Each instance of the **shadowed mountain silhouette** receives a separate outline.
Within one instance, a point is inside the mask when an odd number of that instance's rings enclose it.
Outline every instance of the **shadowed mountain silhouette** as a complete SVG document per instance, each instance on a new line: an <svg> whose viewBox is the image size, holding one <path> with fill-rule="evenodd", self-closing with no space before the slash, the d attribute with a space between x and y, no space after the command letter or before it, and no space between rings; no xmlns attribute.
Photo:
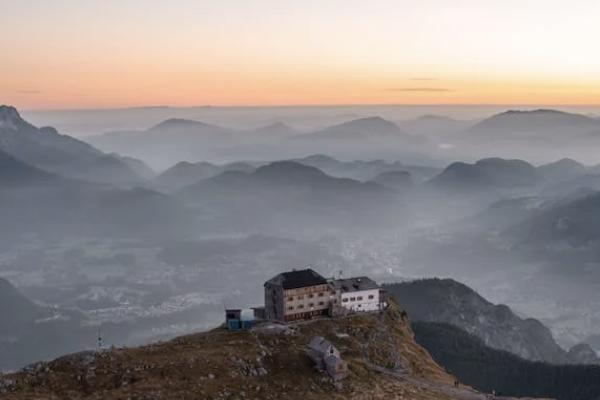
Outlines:
<svg viewBox="0 0 600 400"><path fill-rule="evenodd" d="M383 211L397 200L395 193L373 182L363 183L352 179L331 177L317 168L290 161L279 161L260 167L251 173L237 172L226 172L184 188L179 193L184 199L215 210L235 220L293 220L295 224L305 224L316 221L320 224L334 221L346 224L369 215L374 223L380 222L384 215Z"/></svg>
<svg viewBox="0 0 600 400"><path fill-rule="evenodd" d="M412 187L414 183L412 177L410 173L406 171L386 171L388 172L383 172L377 175L372 181L377 183L385 187L400 191L408 189Z"/></svg>
<svg viewBox="0 0 600 400"><path fill-rule="evenodd" d="M280 122L276 122L271 124L254 129L250 132L261 137L269 138L270 137L277 138L275 137L290 136L298 134L300 133L297 130L284 123Z"/></svg>
<svg viewBox="0 0 600 400"><path fill-rule="evenodd" d="M581 114L574 114L561 111L544 109L526 111L510 110L493 116L480 122L469 129L470 133L489 135L493 135L500 139L512 136L516 136L532 134L539 134L549 136L557 134L569 135L578 132L588 132L594 129L600 128L600 121Z"/></svg>
<svg viewBox="0 0 600 400"><path fill-rule="evenodd" d="M160 188L171 190L176 190L214 176L224 172L231 171L245 172L249 173L254 171L255 167L247 163L239 162L222 165L217 165L206 162L202 162L192 163L183 161L166 170L154 179L154 183Z"/></svg>
<svg viewBox="0 0 600 400"><path fill-rule="evenodd" d="M313 133L297 135L294 139L301 140L331 140L352 139L403 138L411 138L394 123L379 117L366 117L338 124Z"/></svg>
<svg viewBox="0 0 600 400"><path fill-rule="evenodd" d="M62 175L100 182L123 183L132 183L141 181L140 177L118 158L101 152L90 145L66 135L59 134L55 129L50 127L38 128L23 120L15 108L8 106L0 106L0 150L27 163L52 172L58 173Z"/></svg>
<svg viewBox="0 0 600 400"><path fill-rule="evenodd" d="M579 176L587 174L587 168L582 164L572 159L564 158L554 162L539 166L537 170L545 179L554 180L565 180L575 178Z"/></svg>
<svg viewBox="0 0 600 400"><path fill-rule="evenodd" d="M0 150L0 182L3 188L10 186L23 186L33 184L46 184L53 180L59 179L58 176L52 174L35 167L29 165L15 158Z"/></svg>
<svg viewBox="0 0 600 400"><path fill-rule="evenodd" d="M482 159L473 164L458 162L452 163L439 175L430 181L436 187L455 190L470 189L495 188L506 188L533 185L539 181L540 177L535 168L530 164L521 160L510 160L497 158Z"/></svg>
<svg viewBox="0 0 600 400"><path fill-rule="evenodd" d="M387 285L386 288L396 301L404 306L412 321L440 322L452 324L480 338L490 347L510 352L526 359L556 363L567 363L571 361L567 353L555 342L549 329L536 319L523 319L514 314L508 306L492 304L469 287L451 279L425 279L409 282Z"/></svg>

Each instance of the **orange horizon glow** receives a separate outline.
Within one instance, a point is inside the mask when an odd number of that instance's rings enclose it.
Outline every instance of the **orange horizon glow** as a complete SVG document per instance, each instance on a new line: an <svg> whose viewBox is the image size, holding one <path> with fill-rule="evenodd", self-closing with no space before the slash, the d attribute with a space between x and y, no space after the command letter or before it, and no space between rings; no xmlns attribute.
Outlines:
<svg viewBox="0 0 600 400"><path fill-rule="evenodd" d="M168 2L155 0L90 1L58 0L44 5L34 0L0 0L0 102L31 110L120 108L165 105L176 107L210 106L379 105L471 104L570 105L600 105L600 55L594 50L600 29L595 17L600 14L600 2L589 0L574 2L554 0L508 0L500 4L471 0L424 0L418 4L407 1L380 0L369 3L356 0L297 1L255 0L251 2L239 0L204 1L176 0Z"/></svg>

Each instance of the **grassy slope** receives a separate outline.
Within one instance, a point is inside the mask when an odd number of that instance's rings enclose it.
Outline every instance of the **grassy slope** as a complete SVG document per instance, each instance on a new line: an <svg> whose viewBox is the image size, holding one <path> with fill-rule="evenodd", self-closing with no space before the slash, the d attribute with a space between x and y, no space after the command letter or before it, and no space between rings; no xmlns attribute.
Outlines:
<svg viewBox="0 0 600 400"><path fill-rule="evenodd" d="M334 320L324 319L296 325L286 333L265 329L257 329L251 332L230 332L220 328L208 332L181 337L168 342L133 348L115 349L108 351L67 356L48 363L40 363L26 371L3 377L4 381L16 382L3 398L10 399L128 399L304 399L379 399L400 398L416 400L435 399L479 399L484 397L468 389L458 392L450 388L453 378L446 374L414 340L408 321L403 321L396 306L392 306L383 316L377 314L361 315ZM343 358L349 362L350 374L338 388L322 373L315 371L304 351L305 346L313 335L321 335L331 340L341 350Z"/></svg>

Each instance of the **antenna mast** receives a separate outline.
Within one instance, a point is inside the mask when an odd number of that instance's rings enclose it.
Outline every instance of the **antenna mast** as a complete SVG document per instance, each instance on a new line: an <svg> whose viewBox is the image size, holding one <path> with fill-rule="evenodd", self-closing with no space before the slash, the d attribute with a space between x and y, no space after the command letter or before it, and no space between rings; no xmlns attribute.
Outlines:
<svg viewBox="0 0 600 400"><path fill-rule="evenodd" d="M97 339L98 349L101 350L102 348L102 342L101 329L99 325L98 330L98 334Z"/></svg>

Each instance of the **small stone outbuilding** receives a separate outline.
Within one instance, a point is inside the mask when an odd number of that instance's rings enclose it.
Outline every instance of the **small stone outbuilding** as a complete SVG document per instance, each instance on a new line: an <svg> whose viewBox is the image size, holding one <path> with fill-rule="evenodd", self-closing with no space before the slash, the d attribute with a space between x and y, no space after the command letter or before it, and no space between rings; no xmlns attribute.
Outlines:
<svg viewBox="0 0 600 400"><path fill-rule="evenodd" d="M347 376L348 368L347 362L341 358L339 350L330 342L321 336L317 336L312 338L307 347L307 352L310 357L318 368L327 372L334 381L338 381L345 378Z"/></svg>

